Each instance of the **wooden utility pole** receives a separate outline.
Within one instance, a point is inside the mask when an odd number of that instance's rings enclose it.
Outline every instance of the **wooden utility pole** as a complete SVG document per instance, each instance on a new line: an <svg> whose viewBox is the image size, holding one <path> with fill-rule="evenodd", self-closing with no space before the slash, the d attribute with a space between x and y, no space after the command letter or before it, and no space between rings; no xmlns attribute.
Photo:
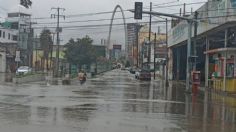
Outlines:
<svg viewBox="0 0 236 132"><path fill-rule="evenodd" d="M151 35L152 21L152 14L150 14L149 27L149 38L148 51L148 65L150 66L151 58L151 43L150 45L151 41ZM150 2L150 12L152 12L152 2ZM149 67L149 68L150 68L150 67Z"/></svg>
<svg viewBox="0 0 236 132"><path fill-rule="evenodd" d="M156 78L156 51L157 37L157 33L155 33L155 37L154 48L154 81Z"/></svg>

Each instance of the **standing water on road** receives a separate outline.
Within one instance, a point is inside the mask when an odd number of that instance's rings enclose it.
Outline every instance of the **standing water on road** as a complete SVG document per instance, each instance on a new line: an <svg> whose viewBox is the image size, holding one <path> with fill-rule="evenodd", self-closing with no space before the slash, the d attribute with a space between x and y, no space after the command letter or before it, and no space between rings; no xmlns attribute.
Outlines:
<svg viewBox="0 0 236 132"><path fill-rule="evenodd" d="M162 81L157 81L145 82L135 80L128 72L124 71L114 70L96 78L89 79L86 84L86 88L79 85L79 82L74 82L69 86L64 86L60 85L47 87L46 85L39 83L33 83L29 84L0 86L0 130L6 132L11 132L15 131L20 132L39 132L43 131L58 132L99 132L148 132L197 132L201 131L206 132L235 132L235 100L230 98L225 98L217 95L206 93L197 97L193 97L184 93L184 88L178 84L171 84L170 88L164 88Z"/></svg>
<svg viewBox="0 0 236 132"><path fill-rule="evenodd" d="M139 3L134 0L0 0L0 132L236 132L236 22L236 0L139 0ZM206 88L198 92L198 86L205 84ZM191 91L189 84L194 85ZM185 84L180 83L183 79Z"/></svg>

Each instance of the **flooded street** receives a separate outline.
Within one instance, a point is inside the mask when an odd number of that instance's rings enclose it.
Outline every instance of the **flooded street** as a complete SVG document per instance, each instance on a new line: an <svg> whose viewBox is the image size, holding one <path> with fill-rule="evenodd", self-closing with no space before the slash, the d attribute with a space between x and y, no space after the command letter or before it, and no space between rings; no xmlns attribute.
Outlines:
<svg viewBox="0 0 236 132"><path fill-rule="evenodd" d="M54 85L46 86L44 82L18 85L9 84L0 85L0 131L5 132L92 132L236 132L236 99L229 97L223 97L219 95L206 93L195 97L184 93L184 88L179 84L170 84L170 88L165 88L161 81L142 82L134 79L133 75L125 71L116 70L111 72L106 73L100 77L88 80L85 85L80 86L79 82L75 81L69 86Z"/></svg>

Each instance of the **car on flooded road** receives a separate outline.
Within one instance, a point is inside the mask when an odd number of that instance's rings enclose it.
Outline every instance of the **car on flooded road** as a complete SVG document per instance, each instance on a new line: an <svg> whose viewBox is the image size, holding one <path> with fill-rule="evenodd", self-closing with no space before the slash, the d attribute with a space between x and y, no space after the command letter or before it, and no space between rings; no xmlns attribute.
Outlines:
<svg viewBox="0 0 236 132"><path fill-rule="evenodd" d="M136 71L135 74L135 78L140 80L151 81L151 72L148 70L140 69Z"/></svg>
<svg viewBox="0 0 236 132"><path fill-rule="evenodd" d="M24 75L32 72L32 68L31 68L28 66L20 66L16 71L16 75Z"/></svg>

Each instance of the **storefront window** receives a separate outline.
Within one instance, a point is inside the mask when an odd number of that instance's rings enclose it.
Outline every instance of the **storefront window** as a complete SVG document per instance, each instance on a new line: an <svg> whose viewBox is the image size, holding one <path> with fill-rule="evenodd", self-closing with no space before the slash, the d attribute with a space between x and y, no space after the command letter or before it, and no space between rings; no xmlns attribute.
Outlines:
<svg viewBox="0 0 236 132"><path fill-rule="evenodd" d="M232 63L228 63L227 66L226 73L227 71L226 76L229 77L234 77L234 64Z"/></svg>

